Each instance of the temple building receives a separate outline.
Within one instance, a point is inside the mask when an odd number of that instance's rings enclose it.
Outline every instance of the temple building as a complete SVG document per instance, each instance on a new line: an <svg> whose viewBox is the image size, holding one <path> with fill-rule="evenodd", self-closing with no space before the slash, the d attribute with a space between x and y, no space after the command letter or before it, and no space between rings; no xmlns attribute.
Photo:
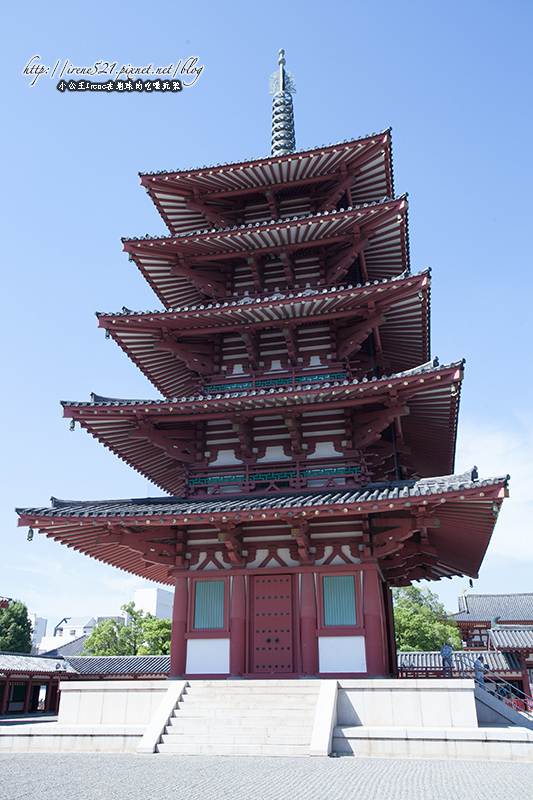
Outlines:
<svg viewBox="0 0 533 800"><path fill-rule="evenodd" d="M141 174L141 181L168 228L168 235L123 240L123 247L155 293L163 308L152 312L123 311L98 314L99 324L151 382L161 397L154 400L117 399L93 394L89 402L63 402L64 414L166 493L161 497L94 502L53 501L50 508L19 508L20 523L81 552L143 578L175 587L170 677L209 677L389 676L397 671L389 587L462 575L477 576L507 489L507 476L481 480L475 471L453 475L463 361L442 365L429 353L430 272L410 270L407 196L394 193L390 130L309 150L296 150L291 94L295 87L282 54L274 78L272 155L258 160Z"/></svg>

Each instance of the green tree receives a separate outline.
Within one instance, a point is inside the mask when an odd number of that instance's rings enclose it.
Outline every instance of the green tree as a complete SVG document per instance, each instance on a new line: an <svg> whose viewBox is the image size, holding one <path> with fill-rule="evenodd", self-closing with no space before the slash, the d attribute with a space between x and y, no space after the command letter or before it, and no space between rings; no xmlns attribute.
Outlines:
<svg viewBox="0 0 533 800"><path fill-rule="evenodd" d="M172 624L170 619L159 619L151 615L147 615L143 622L143 629L144 641L139 650L139 654L143 655L148 654L153 654L170 655L171 628Z"/></svg>
<svg viewBox="0 0 533 800"><path fill-rule="evenodd" d="M460 631L452 615L447 613L437 595L428 589L411 586L392 590L397 651L424 651L439 650L448 639L455 650L462 650Z"/></svg>
<svg viewBox="0 0 533 800"><path fill-rule="evenodd" d="M91 655L158 655L170 653L170 642L171 620L160 620L148 613L144 613L141 609L135 609L135 604L131 602L122 606L121 610L129 616L128 624L114 620L105 620L99 623L94 627L90 636L84 643L85 650Z"/></svg>
<svg viewBox="0 0 533 800"><path fill-rule="evenodd" d="M20 601L10 601L8 609L0 609L0 651L24 653L30 653L31 649L32 626L29 619L26 605Z"/></svg>

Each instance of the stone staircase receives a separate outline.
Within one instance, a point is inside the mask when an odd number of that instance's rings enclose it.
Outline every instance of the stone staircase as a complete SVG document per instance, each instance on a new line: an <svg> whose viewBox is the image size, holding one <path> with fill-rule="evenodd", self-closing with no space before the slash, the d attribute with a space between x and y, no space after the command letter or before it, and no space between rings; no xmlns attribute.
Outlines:
<svg viewBox="0 0 533 800"><path fill-rule="evenodd" d="M160 753L240 755L308 755L315 717L320 681L312 680L276 680L208 681L189 681L186 691L177 705L156 749Z"/></svg>

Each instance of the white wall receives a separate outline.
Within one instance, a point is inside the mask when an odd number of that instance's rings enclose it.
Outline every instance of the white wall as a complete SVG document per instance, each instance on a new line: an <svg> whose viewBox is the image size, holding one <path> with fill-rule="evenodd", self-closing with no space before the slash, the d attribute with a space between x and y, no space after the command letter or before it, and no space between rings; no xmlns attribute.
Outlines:
<svg viewBox="0 0 533 800"><path fill-rule="evenodd" d="M319 673L367 673L365 636L323 636L318 638L319 652Z"/></svg>
<svg viewBox="0 0 533 800"><path fill-rule="evenodd" d="M228 674L230 670L230 642L229 638L224 639L220 638L210 638L208 639L188 639L187 647L186 673L193 675Z"/></svg>

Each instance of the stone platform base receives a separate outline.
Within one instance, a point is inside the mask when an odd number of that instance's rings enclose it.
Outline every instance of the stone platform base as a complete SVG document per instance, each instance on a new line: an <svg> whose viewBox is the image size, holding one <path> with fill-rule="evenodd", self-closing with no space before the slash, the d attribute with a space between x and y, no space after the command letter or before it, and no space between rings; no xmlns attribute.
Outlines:
<svg viewBox="0 0 533 800"><path fill-rule="evenodd" d="M5 719L0 721L0 753L11 752L105 752L114 753L131 752L135 753L146 726L106 725L61 725L56 721L19 722Z"/></svg>
<svg viewBox="0 0 533 800"><path fill-rule="evenodd" d="M307 680L89 681L71 682L63 687L59 719L0 720L0 752L119 752L291 756L321 756L336 755L533 761L533 731L526 728L530 722L515 712L512 720L505 704L494 698L479 697L472 680L411 680L377 679L357 680ZM486 718L489 713L495 718L491 725Z"/></svg>
<svg viewBox="0 0 533 800"><path fill-rule="evenodd" d="M533 761L533 731L522 728L456 728L452 729L364 727L335 727L332 747L335 754L363 757L466 759L484 760L494 760Z"/></svg>

